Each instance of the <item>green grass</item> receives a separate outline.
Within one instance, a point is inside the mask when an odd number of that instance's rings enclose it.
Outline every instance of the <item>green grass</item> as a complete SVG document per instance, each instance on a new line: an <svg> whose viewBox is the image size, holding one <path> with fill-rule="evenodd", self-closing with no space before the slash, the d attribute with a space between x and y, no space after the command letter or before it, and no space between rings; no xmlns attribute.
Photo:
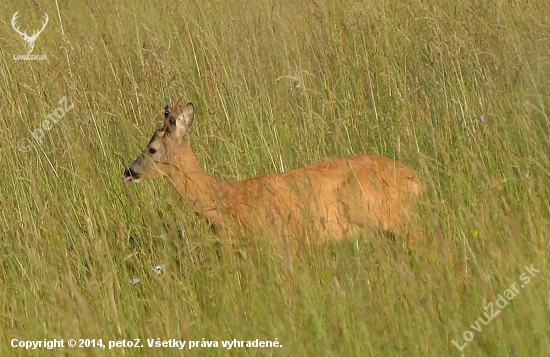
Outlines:
<svg viewBox="0 0 550 357"><path fill-rule="evenodd" d="M549 242L550 222L550 114L550 2L352 1L168 1L158 6L142 0L117 2L55 1L44 3L8 0L0 5L3 15L0 43L0 155L0 355L173 356L550 356ZM422 202L422 223L429 233L410 244L380 236L357 237L346 242L281 255L263 240L239 250L219 241L165 180L124 186L121 173L141 151L158 125L162 106L181 97L196 104L196 118L190 140L206 171L221 180L242 179L299 167L333 157L366 154L386 155L414 168L427 181L428 191ZM12 339L39 340L58 338L118 340L138 338L192 340L279 340L282 348L253 348L135 349L65 348L31 351L9 347ZM481 333L470 328L485 311L484 306L508 289L531 264L540 271ZM13 54L25 54L23 39L10 27L11 16L18 9L21 30L39 28L45 11L51 20L37 40L33 54L47 54L48 61L14 61ZM65 95L75 108L50 129L40 145L30 136ZM473 331L474 338L461 353L451 342L463 343L465 330ZM19 152L17 145L25 137L33 143L30 152ZM157 277L151 268L161 263L164 272Z"/></svg>

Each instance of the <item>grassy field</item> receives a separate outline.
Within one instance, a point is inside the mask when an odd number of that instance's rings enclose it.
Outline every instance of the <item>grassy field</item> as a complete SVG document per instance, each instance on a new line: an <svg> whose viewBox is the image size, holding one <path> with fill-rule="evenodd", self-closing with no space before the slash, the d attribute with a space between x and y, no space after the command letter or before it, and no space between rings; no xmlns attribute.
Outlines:
<svg viewBox="0 0 550 357"><path fill-rule="evenodd" d="M0 36L0 154L0 356L550 356L549 242L550 226L550 1L362 1L165 1L156 5L144 0L114 2L3 0ZM281 257L260 236L250 260L246 246L238 250L219 240L164 180L124 186L121 172L135 159L159 125L163 106L179 98L195 103L196 117L190 141L207 172L220 180L244 179L299 167L333 157L367 154L386 155L415 169L428 184L420 210L427 235L410 244L381 235L356 238ZM19 30L40 29L45 12L50 21L36 40L33 55L47 55L47 60L15 60L14 56L27 54L23 39L11 28L11 16L19 10ZM65 340L65 347L31 350L12 347L13 341ZM148 347L147 339L200 341L190 349ZM280 348L222 347L222 341L278 341ZM102 340L106 348L69 348L68 339ZM138 339L144 348L108 348L108 342ZM45 122L47 115L65 110L64 96L72 107L57 123ZM202 341L216 341L220 347L201 347ZM152 270L161 264L160 275Z"/></svg>

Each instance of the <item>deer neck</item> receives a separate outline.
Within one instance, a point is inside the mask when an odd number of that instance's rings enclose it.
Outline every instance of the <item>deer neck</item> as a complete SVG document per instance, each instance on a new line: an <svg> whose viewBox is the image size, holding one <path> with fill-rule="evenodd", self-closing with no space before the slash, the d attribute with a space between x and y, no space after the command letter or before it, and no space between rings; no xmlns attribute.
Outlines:
<svg viewBox="0 0 550 357"><path fill-rule="evenodd" d="M203 217L210 218L206 212L211 211L215 206L215 193L218 187L219 181L208 175L204 170L188 142L184 141L181 145L183 145L181 152L186 153L174 157L170 160L172 164L165 173L171 180L177 191L192 204L196 213Z"/></svg>

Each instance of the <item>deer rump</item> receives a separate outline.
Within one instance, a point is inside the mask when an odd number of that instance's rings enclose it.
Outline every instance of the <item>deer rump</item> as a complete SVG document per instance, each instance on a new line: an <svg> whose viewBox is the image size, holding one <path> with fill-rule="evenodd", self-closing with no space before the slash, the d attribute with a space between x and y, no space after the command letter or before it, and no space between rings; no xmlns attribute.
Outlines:
<svg viewBox="0 0 550 357"><path fill-rule="evenodd" d="M358 156L337 159L278 174L269 175L238 182L218 182L210 206L195 209L204 210L205 215L219 235L225 235L234 230L270 232L282 237L295 236L308 236L320 241L340 238L348 234L381 229L394 234L405 235L407 214L415 197L420 193L422 187L411 170L388 158L372 156Z"/></svg>

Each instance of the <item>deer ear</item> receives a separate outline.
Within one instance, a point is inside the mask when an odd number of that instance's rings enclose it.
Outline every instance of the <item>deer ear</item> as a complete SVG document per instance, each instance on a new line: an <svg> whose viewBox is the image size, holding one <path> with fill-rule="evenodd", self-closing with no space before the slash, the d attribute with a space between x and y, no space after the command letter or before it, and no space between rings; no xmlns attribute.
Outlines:
<svg viewBox="0 0 550 357"><path fill-rule="evenodd" d="M188 103L182 110L180 114L177 118L179 122L183 125L183 134L185 134L191 127L193 122L194 114L194 107L192 103Z"/></svg>

